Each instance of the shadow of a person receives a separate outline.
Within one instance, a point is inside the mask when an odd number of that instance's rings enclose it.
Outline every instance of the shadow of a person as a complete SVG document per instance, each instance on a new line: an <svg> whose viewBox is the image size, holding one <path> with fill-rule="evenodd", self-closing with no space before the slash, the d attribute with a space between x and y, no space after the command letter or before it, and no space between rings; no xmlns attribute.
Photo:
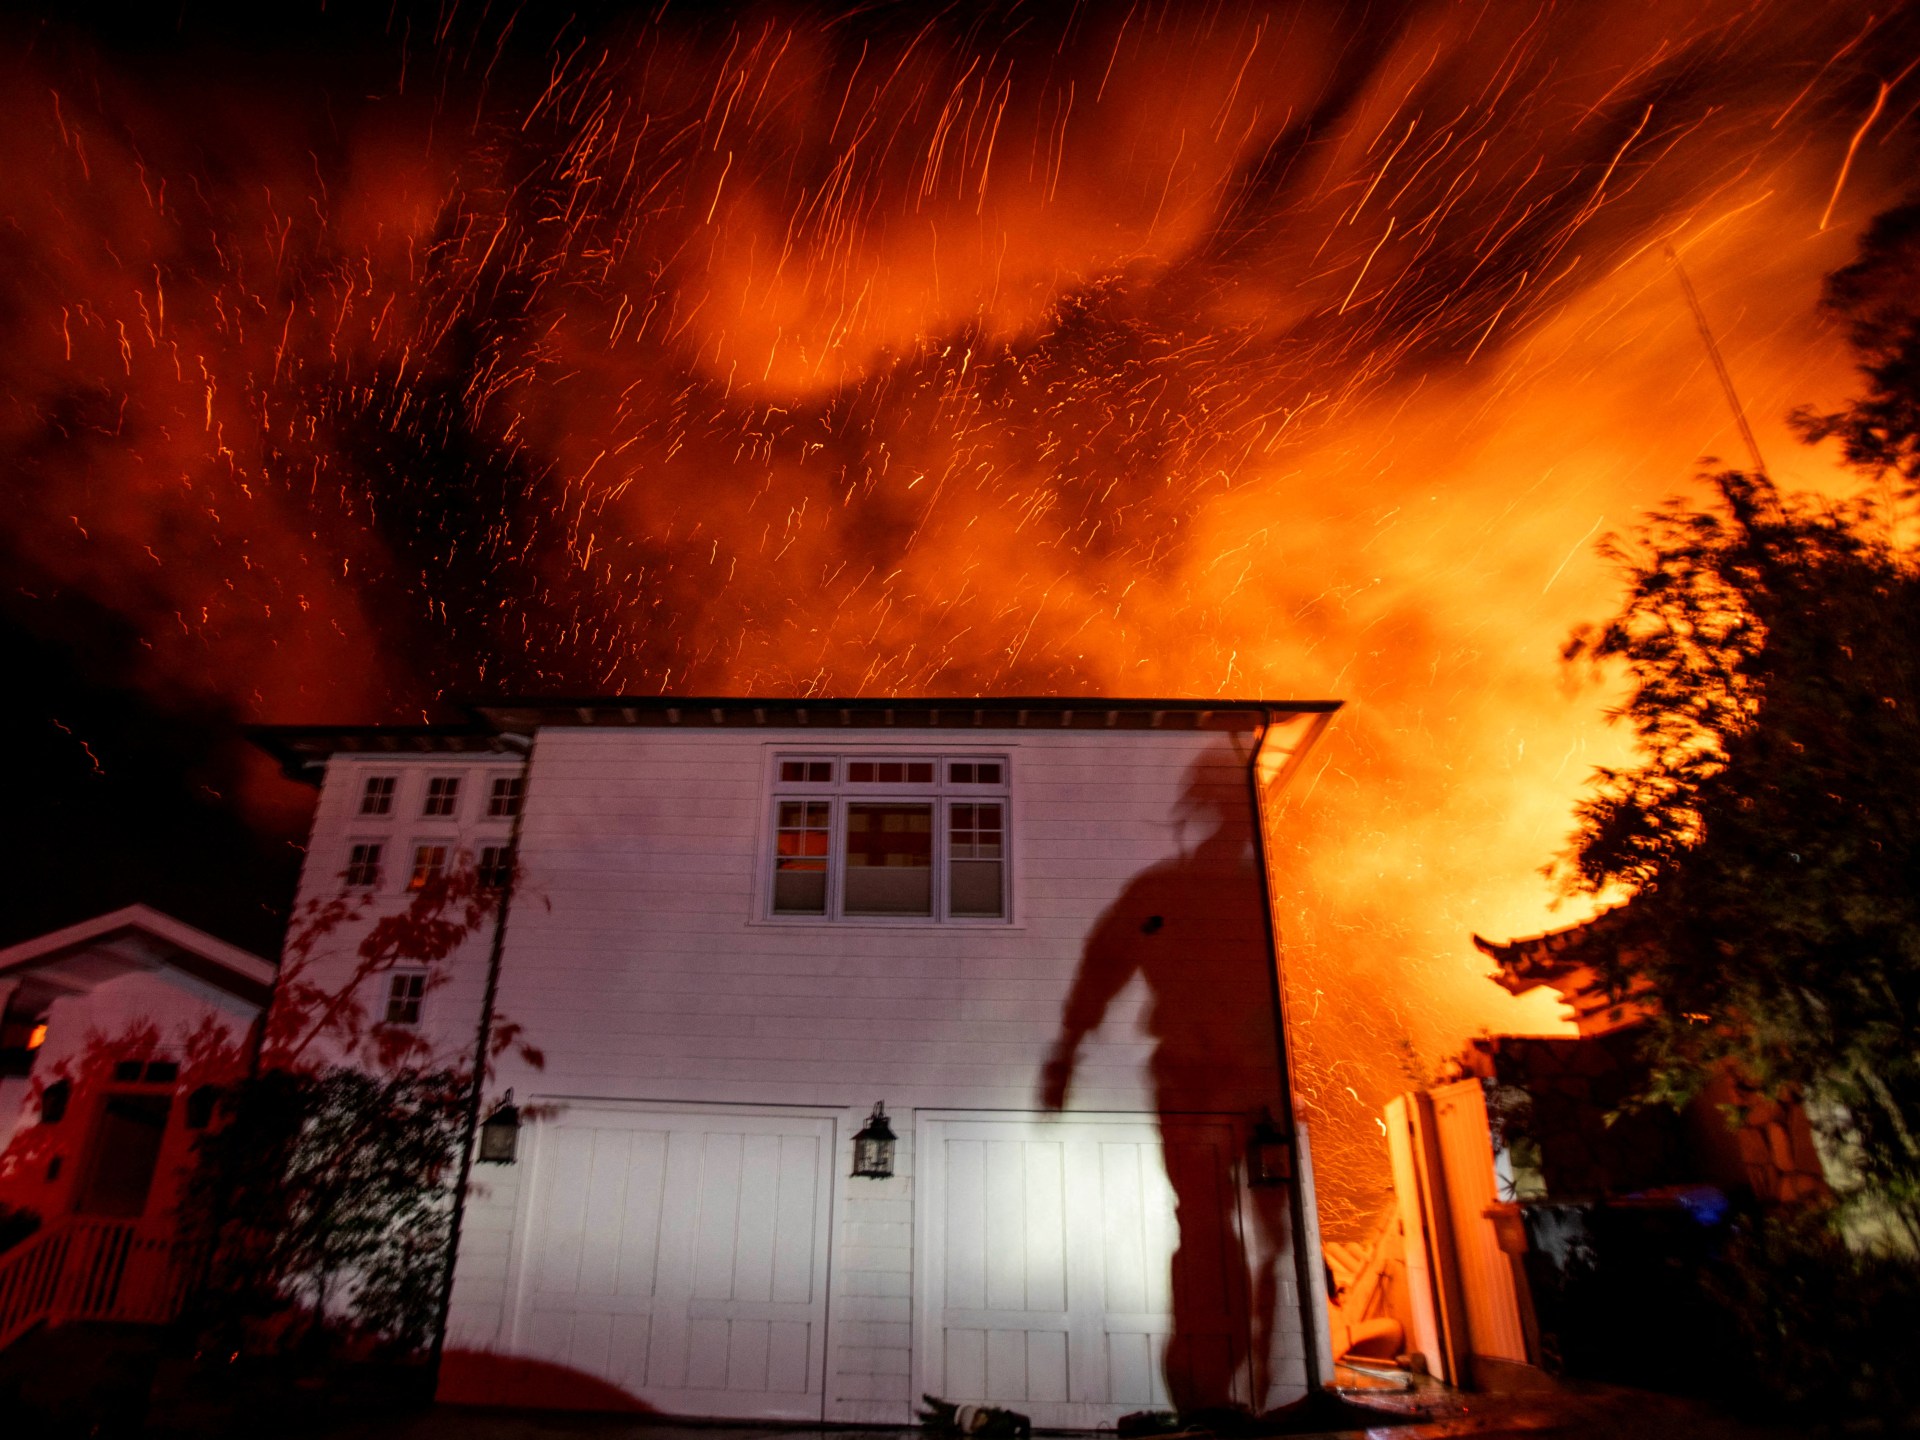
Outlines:
<svg viewBox="0 0 1920 1440"><path fill-rule="evenodd" d="M1279 1295L1278 1271L1290 1230L1285 1189L1237 1187L1216 1146L1193 1144L1192 1116L1231 1117L1238 1133L1276 1102L1281 1081L1263 886L1256 862L1245 761L1222 745L1193 762L1172 815L1184 852L1137 875L1104 912L1086 940L1079 968L1063 1009L1060 1032L1042 1078L1042 1105L1053 1112L1065 1109L1080 1045L1135 976L1149 992L1141 1029L1154 1042L1149 1067L1178 1230L1169 1279L1174 1321L1163 1364L1169 1400L1181 1412L1239 1402L1264 1408ZM1203 834L1190 848L1183 843L1197 828ZM1239 1215L1251 1217L1244 1237Z"/></svg>

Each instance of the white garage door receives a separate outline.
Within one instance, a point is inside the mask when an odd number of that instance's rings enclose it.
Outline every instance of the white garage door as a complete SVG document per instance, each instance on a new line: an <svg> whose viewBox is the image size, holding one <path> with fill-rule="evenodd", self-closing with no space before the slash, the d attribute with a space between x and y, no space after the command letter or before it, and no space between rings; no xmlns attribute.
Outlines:
<svg viewBox="0 0 1920 1440"><path fill-rule="evenodd" d="M1239 1148L1231 1119L1193 1118L1168 1125L1140 1117L945 1117L918 1120L916 1188L919 1214L915 1392L1015 1407L1044 1427L1107 1427L1131 1411L1169 1406L1169 1344L1175 1326L1172 1257L1181 1244L1181 1343L1173 1349L1177 1381L1245 1402L1248 1381L1238 1368L1247 1348L1245 1268L1235 1176ZM1179 1179L1181 1237L1169 1164Z"/></svg>
<svg viewBox="0 0 1920 1440"><path fill-rule="evenodd" d="M615 1385L646 1405L670 1414L774 1419L819 1419L822 1414L826 1280L834 1124L832 1118L785 1113L681 1112L573 1102L538 1128L524 1220L512 1346L518 1352Z"/></svg>

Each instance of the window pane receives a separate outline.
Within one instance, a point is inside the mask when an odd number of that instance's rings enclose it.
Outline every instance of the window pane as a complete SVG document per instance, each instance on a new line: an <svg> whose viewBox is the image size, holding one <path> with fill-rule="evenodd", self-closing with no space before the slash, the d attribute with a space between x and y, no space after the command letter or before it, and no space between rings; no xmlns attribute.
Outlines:
<svg viewBox="0 0 1920 1440"><path fill-rule="evenodd" d="M997 763L983 763L977 766L976 774L978 783L996 785L1001 783L1001 766Z"/></svg>
<svg viewBox="0 0 1920 1440"><path fill-rule="evenodd" d="M850 804L847 809L844 891L844 909L847 914L931 915L932 806L927 804Z"/></svg>
<svg viewBox="0 0 1920 1440"><path fill-rule="evenodd" d="M907 778L910 783L920 784L925 783L930 784L933 780L933 765L929 762L918 762L907 765L908 774Z"/></svg>
<svg viewBox="0 0 1920 1440"><path fill-rule="evenodd" d="M870 762L851 762L848 767L848 778L851 783L871 783L874 779L874 765Z"/></svg>
<svg viewBox="0 0 1920 1440"><path fill-rule="evenodd" d="M805 779L807 767L804 762L796 761L782 761L780 769L780 780L785 783L801 782Z"/></svg>
<svg viewBox="0 0 1920 1440"><path fill-rule="evenodd" d="M831 804L827 801L793 800L778 803L772 910L777 914L825 914L827 870L830 845Z"/></svg>
<svg viewBox="0 0 1920 1440"><path fill-rule="evenodd" d="M974 767L972 763L954 762L949 765L949 783L972 783L974 776Z"/></svg>
<svg viewBox="0 0 1920 1440"><path fill-rule="evenodd" d="M807 769L807 780L811 783L830 783L832 779L832 762L828 761L808 762Z"/></svg>
<svg viewBox="0 0 1920 1440"><path fill-rule="evenodd" d="M825 914L826 875L823 863L819 870L779 869L774 878L773 911L778 914Z"/></svg>
<svg viewBox="0 0 1920 1440"><path fill-rule="evenodd" d="M1004 914L1002 876L1002 866L999 860L954 859L950 867L949 913L955 916L978 917L999 917Z"/></svg>

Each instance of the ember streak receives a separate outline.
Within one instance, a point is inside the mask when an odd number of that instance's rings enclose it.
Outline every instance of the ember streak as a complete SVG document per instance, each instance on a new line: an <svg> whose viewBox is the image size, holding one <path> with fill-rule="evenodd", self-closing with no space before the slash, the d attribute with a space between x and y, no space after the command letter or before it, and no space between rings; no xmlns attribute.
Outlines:
<svg viewBox="0 0 1920 1440"><path fill-rule="evenodd" d="M1615 4L913 6L580 13L476 6L220 21L190 3L133 35L59 9L4 36L0 387L8 626L43 637L63 596L132 631L146 706L263 720L416 719L447 696L508 691L1227 694L1350 701L1299 787L1282 854L1289 984L1333 1235L1376 1199L1379 1104L1480 1026L1541 1028L1552 1011L1498 992L1466 938L1562 924L1534 867L1560 844L1586 771L1620 744L1600 722L1606 692L1561 675L1558 641L1613 598L1591 542L1685 483L1702 455L1741 452L1662 245L1679 252L1714 323L1766 453L1789 483L1837 484L1828 460L1787 438L1785 409L1845 393L1847 357L1813 310L1820 280L1914 165L1920 31L1912 6ZM261 780L241 800L263 826L288 797Z"/></svg>

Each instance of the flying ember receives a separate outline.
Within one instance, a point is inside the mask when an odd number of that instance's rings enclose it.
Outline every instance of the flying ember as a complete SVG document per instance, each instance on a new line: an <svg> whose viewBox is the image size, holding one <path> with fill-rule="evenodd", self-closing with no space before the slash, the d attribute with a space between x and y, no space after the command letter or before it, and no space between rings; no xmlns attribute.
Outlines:
<svg viewBox="0 0 1920 1440"><path fill-rule="evenodd" d="M1293 789L1280 867L1287 984L1330 1239L1356 1232L1384 1188L1379 1108L1479 1029L1554 1029L1551 997L1500 991L1468 938L1570 924L1536 865L1563 844L1575 795L1626 742L1602 723L1608 683L1562 666L1567 633L1609 609L1617 584L1593 544L1685 484L1705 456L1746 457L1674 267L1696 287L1761 450L1789 484L1834 484L1828 456L1790 439L1785 412L1846 393L1848 358L1816 310L1820 281L1914 172L1920 26L1912 7L1697 3L956 7L774 6L637 15L456 8L364 30L323 11L264 33L166 25L113 45L59 20L6 22L0 376L9 615L30 630L47 596L75 593L138 636L141 691L265 721L417 719L451 696L509 692L1340 697L1349 703ZM260 816L293 802L264 774L246 800Z"/></svg>

